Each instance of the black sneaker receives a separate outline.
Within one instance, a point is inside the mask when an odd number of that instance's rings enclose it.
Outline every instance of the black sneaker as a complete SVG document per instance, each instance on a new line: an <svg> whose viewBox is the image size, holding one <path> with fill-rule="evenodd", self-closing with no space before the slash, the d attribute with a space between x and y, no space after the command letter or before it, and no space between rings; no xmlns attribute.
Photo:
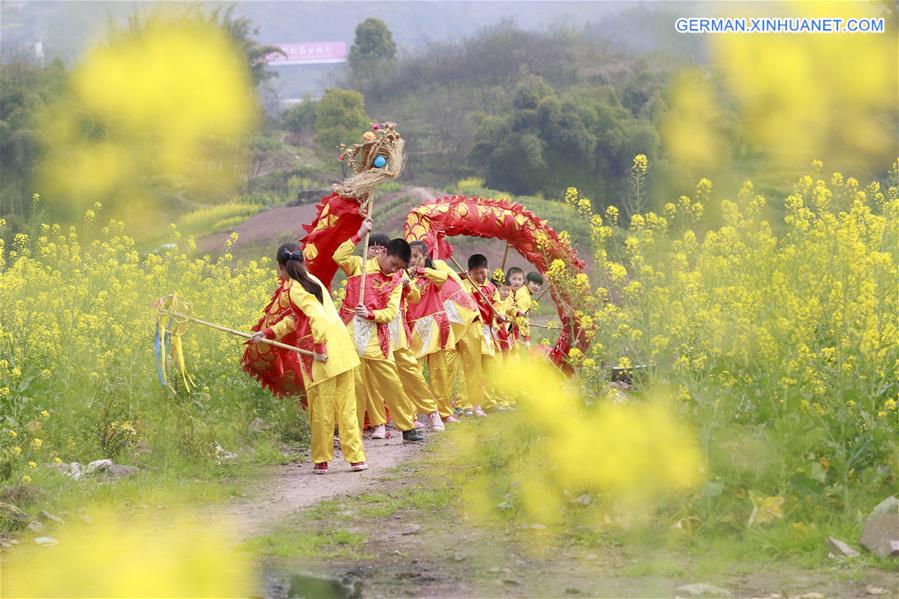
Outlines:
<svg viewBox="0 0 899 599"><path fill-rule="evenodd" d="M421 442L425 440L425 437L416 429L411 429L402 433L404 443L405 442Z"/></svg>

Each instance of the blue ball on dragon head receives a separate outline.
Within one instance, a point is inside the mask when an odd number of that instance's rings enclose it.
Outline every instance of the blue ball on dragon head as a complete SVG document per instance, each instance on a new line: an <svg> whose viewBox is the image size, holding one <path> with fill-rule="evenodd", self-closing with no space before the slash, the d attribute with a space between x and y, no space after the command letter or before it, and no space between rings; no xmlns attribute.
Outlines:
<svg viewBox="0 0 899 599"><path fill-rule="evenodd" d="M387 161L385 157L381 155L377 155L373 160L372 164L374 168L383 168L387 165Z"/></svg>

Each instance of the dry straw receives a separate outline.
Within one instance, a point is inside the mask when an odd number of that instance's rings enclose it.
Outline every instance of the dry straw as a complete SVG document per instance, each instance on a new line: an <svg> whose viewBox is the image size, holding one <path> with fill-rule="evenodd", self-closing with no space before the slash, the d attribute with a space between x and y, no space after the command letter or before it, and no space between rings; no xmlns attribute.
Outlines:
<svg viewBox="0 0 899 599"><path fill-rule="evenodd" d="M388 180L397 178L402 171L405 164L404 141L396 129L396 123L385 123L381 125L374 125L372 131L365 132L362 137L362 142L349 147L342 146L341 160L348 160L355 174L342 182L333 186L333 191L343 196L356 198L361 203L369 199L372 191L378 185ZM386 161L386 165L380 169L372 165L377 156L382 156Z"/></svg>

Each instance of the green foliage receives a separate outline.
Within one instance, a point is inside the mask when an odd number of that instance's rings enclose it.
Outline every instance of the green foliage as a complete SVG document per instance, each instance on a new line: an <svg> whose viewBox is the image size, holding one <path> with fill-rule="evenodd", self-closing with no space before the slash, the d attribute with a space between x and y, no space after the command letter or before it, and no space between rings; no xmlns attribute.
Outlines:
<svg viewBox="0 0 899 599"><path fill-rule="evenodd" d="M317 190L322 188L321 184L309 178L301 176L291 176L288 180L288 193L291 198L296 197L298 192L309 190Z"/></svg>
<svg viewBox="0 0 899 599"><path fill-rule="evenodd" d="M472 195L485 187L485 183L484 179L476 177L470 177L458 181L455 187L456 193L467 195Z"/></svg>
<svg viewBox="0 0 899 599"><path fill-rule="evenodd" d="M627 164L634 151L652 156L658 152L659 141L650 123L633 116L625 106L584 89L575 88L558 94L540 77L530 74L518 83L504 111L497 115L484 117L475 133L475 141L468 156L469 164L484 175L488 186L504 188L519 194L541 192L555 195L570 181L594 196L618 199L626 183Z"/></svg>
<svg viewBox="0 0 899 599"><path fill-rule="evenodd" d="M253 190L257 180L262 173L265 164L267 160L277 154L282 148L282 143L280 139L270 135L254 135L248 141L248 148L251 160L250 170L247 174L247 178L246 187L248 191Z"/></svg>
<svg viewBox="0 0 899 599"><path fill-rule="evenodd" d="M520 194L560 196L568 185L574 185L595 197L614 202L622 201L626 192L629 161L638 152L653 158L659 153L659 142L654 121L665 106L663 95L667 75L641 61L609 51L598 38L574 30L558 29L547 32L524 31L507 22L454 43L434 44L398 58L394 69L377 77L363 80L352 76L348 83L364 92L368 111L374 115L387 114L400 124L410 152L417 159L408 165L408 175L422 182L438 185L465 177L482 177L488 186Z"/></svg>
<svg viewBox="0 0 899 599"><path fill-rule="evenodd" d="M896 298L897 199L895 186L874 181L865 186L836 172L828 178L819 172L800 177L790 194L771 212L768 201L747 181L734 201L713 197L711 180L699 180L694 197L685 196L664 204L662 212L633 213L628 227L618 224L617 211L583 215L593 223L600 302L586 320L594 330L594 341L580 374L585 389L602 388L612 366L642 364L648 366L646 379L679 400L684 414L694 423L708 458L709 482L688 508L710 533L737 532L755 543L761 539L780 550L808 551L826 536L823 526L857 527L861 515L895 489L899 468L897 441ZM769 522L780 519L793 524L768 533L749 523L752 510L767 500L781 502ZM639 195L648 164L638 155L633 162L633 196Z"/></svg>
<svg viewBox="0 0 899 599"><path fill-rule="evenodd" d="M270 557L308 558L318 558L361 559L372 557L361 550L366 538L361 534L351 532L334 527L328 527L312 530L295 526L289 526L267 535L254 538L246 544L247 549L259 554Z"/></svg>
<svg viewBox="0 0 899 599"><path fill-rule="evenodd" d="M180 227L186 234L199 235L224 230L242 222L262 209L262 205L230 202L223 204L199 209L184 215L180 220Z"/></svg>
<svg viewBox="0 0 899 599"><path fill-rule="evenodd" d="M40 159L54 149L51 135L57 133L48 127L38 131L38 118L52 105L58 110L60 105L74 106L77 102L65 97L68 92L69 74L61 61L42 66L28 59L14 57L0 64L0 209L0 216L6 218L12 233L27 228L31 208L30 197L36 190L35 169ZM259 31L248 18L234 16L234 7L217 7L208 13L194 6L175 6L174 19L210 23L226 32L246 59L247 68L255 85L260 85L276 74L266 67L265 57L280 49L259 44L255 39ZM111 136L108 120L104 125L102 118L85 112L77 115L76 127L84 133L81 137L88 148ZM110 25L107 34L107 45L127 37L142 35L156 12L133 14L123 26ZM158 177L148 176L141 190L141 196L158 196L167 209L174 205L173 198L182 198L184 189L173 189ZM75 217L66 211L73 203L68 202L63 188L54 207L56 217ZM271 149L250 144L254 157ZM210 156L219 142L209 144ZM202 163L204 156L194 156L197 162ZM60 122L54 117L49 122Z"/></svg>
<svg viewBox="0 0 899 599"><path fill-rule="evenodd" d="M342 143L351 143L357 140L360 134L369 127L370 120L366 114L363 95L357 91L345 89L333 88L327 90L315 110L315 142L324 149L335 149Z"/></svg>
<svg viewBox="0 0 899 599"><path fill-rule="evenodd" d="M45 66L20 58L0 63L0 165L0 216L7 219L13 232L22 229L30 216L31 204L33 167L44 151L44 143L35 123L35 114L46 106L48 102L62 95L67 81L67 73L61 61L55 61Z"/></svg>
<svg viewBox="0 0 899 599"><path fill-rule="evenodd" d="M367 71L376 70L392 62L396 55L396 46L391 32L387 26L382 20L375 18L367 18L357 26L353 45L351 46L348 59L354 75L363 77L368 75Z"/></svg>
<svg viewBox="0 0 899 599"><path fill-rule="evenodd" d="M282 122L286 130L295 134L302 134L311 133L315 130L316 118L317 102L306 96L302 101L285 110L282 114Z"/></svg>
<svg viewBox="0 0 899 599"><path fill-rule="evenodd" d="M195 384L188 390L178 375L171 381L173 388L161 388L156 372L153 339L155 329L153 300L174 291L192 303L195 316L238 329L248 329L267 300L275 280L269 261L234 262L229 253L217 259L190 257L191 241L180 242L177 230L172 231L169 248L142 256L117 221L101 228L88 221L79 230L44 225L32 236L20 235L0 263L0 300L5 308L0 316L0 465L7 464L6 477L15 481L38 476L46 467L30 468L27 463L45 464L55 458L83 462L108 457L164 464L215 462L220 456L217 446L233 451L245 446L259 448L256 459L279 460L278 444L304 442L309 436L304 416L288 401L275 400L240 370L241 341L210 329L192 326L182 335L186 366ZM259 417L267 424L262 432L252 432L247 424ZM195 222L228 216L212 210L207 214L197 213ZM96 211L84 216L92 222Z"/></svg>
<svg viewBox="0 0 899 599"><path fill-rule="evenodd" d="M258 86L278 74L267 67L266 58L273 54L281 54L286 56L283 50L275 46L260 45L255 38L259 35L259 30L250 19L243 17L235 18L233 14L236 5L230 5L225 7L220 6L213 9L209 17L211 21L226 31L245 55L254 85Z"/></svg>

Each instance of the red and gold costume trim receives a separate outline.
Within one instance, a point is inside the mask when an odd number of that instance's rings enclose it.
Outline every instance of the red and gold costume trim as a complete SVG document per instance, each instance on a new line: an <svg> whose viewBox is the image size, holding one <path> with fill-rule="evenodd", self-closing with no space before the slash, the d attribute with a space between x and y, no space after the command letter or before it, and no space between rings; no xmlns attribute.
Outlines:
<svg viewBox="0 0 899 599"><path fill-rule="evenodd" d="M425 203L409 212L404 228L404 235L408 241L421 240L427 244L434 260L452 256L453 249L445 238L464 235L505 240L541 273L545 273L554 260L560 259L575 273L583 272L584 262L577 257L573 249L544 221L520 204L501 199L469 197L455 195L442 197ZM555 301L562 326L561 334L548 356L557 364L563 364L571 347L576 346L583 351L587 349L590 341L581 332L572 307L581 303L580 298L568 296L566 292L552 287L551 294Z"/></svg>

